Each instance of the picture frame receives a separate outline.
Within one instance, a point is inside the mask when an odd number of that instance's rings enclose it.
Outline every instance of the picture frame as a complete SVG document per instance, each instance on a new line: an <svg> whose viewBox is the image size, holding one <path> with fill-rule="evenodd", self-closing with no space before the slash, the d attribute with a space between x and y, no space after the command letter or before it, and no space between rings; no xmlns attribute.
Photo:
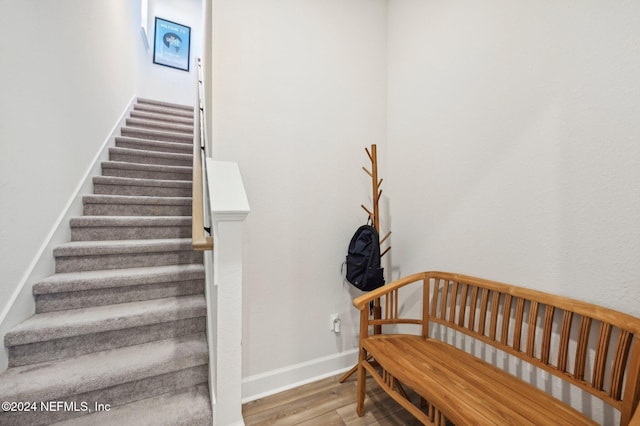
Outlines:
<svg viewBox="0 0 640 426"><path fill-rule="evenodd" d="M191 28L187 26L155 16L154 42L153 63L160 65L189 72L190 62L190 40Z"/></svg>

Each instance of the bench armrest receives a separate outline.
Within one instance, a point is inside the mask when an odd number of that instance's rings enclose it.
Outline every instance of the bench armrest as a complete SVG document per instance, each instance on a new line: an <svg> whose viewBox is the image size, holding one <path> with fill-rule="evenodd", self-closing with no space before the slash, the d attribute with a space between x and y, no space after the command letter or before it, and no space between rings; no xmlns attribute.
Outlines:
<svg viewBox="0 0 640 426"><path fill-rule="evenodd" d="M352 303L357 309L361 311L368 307L369 303L386 295L400 288L412 283L424 280L428 274L425 273L418 273L397 280L376 289L354 299Z"/></svg>

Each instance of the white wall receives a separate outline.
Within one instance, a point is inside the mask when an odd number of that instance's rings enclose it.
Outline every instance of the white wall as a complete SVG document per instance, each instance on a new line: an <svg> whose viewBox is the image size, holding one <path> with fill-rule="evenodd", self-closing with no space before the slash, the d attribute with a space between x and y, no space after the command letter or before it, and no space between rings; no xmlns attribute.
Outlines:
<svg viewBox="0 0 640 426"><path fill-rule="evenodd" d="M2 279L0 286L0 322L2 322L12 295L27 279L30 267L58 219L62 214L92 161L135 92L138 54L142 48L138 32L140 23L139 3L126 0L114 1L59 0L55 2L6 0L1 2L0 26L2 66L0 72L0 194L2 201L0 214L0 268Z"/></svg>
<svg viewBox="0 0 640 426"><path fill-rule="evenodd" d="M195 77L194 58L201 56L203 32L202 9L202 0L148 0L148 28L147 36L149 44L149 48L142 63L137 83L139 96L187 105L192 105L194 101L194 81ZM186 71L160 65L153 63L154 35L156 17L181 24L191 28L190 64L188 72Z"/></svg>
<svg viewBox="0 0 640 426"><path fill-rule="evenodd" d="M640 11L639 2L574 2L561 8L554 2L527 1L514 5L504 0L490 4L407 1L391 2L389 22L389 143L393 225L397 258L401 259L403 275L432 267L479 275L578 297L640 316L640 244L640 168L636 166L640 156L640 88L637 78L640 67L640 28L634 18Z"/></svg>
<svg viewBox="0 0 640 426"><path fill-rule="evenodd" d="M635 1L604 2L596 1L529 1L455 2L412 0L391 1L389 10L388 161L395 262L403 275L427 269L448 270L518 284L597 303L635 315L640 316L640 184L640 86L637 79L640 74L640 3Z"/></svg>
<svg viewBox="0 0 640 426"><path fill-rule="evenodd" d="M351 234L367 217L359 206L370 198L369 180L360 167L368 161L363 147L378 143L381 157L385 156L386 26L386 2L366 0L341 1L281 0L266 2L254 0L214 0L213 5L213 141L215 159L239 161L251 206L251 212L245 224L246 263L244 291L244 356L245 398L261 391L250 384L265 378L268 386L282 386L326 372L322 367L309 374L314 363L335 366L330 360L357 347L355 317L351 302L354 292L341 281L340 269ZM343 332L337 336L328 331L330 313L339 313L343 318Z"/></svg>

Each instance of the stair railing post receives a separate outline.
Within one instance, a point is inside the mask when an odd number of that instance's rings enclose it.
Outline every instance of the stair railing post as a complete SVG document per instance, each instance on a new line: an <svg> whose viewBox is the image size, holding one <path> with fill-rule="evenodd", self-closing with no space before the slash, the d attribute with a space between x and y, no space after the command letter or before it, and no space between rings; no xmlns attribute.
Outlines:
<svg viewBox="0 0 640 426"><path fill-rule="evenodd" d="M207 159L207 164L211 209L212 225L216 246L213 252L214 266L214 289L209 289L214 296L215 340L215 383L211 387L215 393L214 424L227 425L244 425L242 414L242 327L243 305L242 301L243 285L243 223L250 210L239 169L236 163Z"/></svg>

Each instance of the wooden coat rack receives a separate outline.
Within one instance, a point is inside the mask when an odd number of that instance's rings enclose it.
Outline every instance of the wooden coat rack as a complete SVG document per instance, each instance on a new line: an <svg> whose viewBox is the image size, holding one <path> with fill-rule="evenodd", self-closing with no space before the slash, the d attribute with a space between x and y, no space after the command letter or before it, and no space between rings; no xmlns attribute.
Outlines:
<svg viewBox="0 0 640 426"><path fill-rule="evenodd" d="M377 160L377 152L376 145L372 144L370 148L364 148L371 162L371 171L363 166L362 169L371 177L372 183L372 209L368 209L363 203L361 206L367 213L373 225L380 235L379 203L382 193L382 189L379 189L384 179L379 179L378 175ZM374 319L381 319L381 304L380 299L375 299L373 309L373 315ZM341 384L348 379L351 375L357 371L358 366L357 364L339 379ZM386 241L391 234L390 230L380 240L381 245ZM380 334L382 326L377 324L374 328L374 334ZM381 257L390 251L390 246L381 253Z"/></svg>

